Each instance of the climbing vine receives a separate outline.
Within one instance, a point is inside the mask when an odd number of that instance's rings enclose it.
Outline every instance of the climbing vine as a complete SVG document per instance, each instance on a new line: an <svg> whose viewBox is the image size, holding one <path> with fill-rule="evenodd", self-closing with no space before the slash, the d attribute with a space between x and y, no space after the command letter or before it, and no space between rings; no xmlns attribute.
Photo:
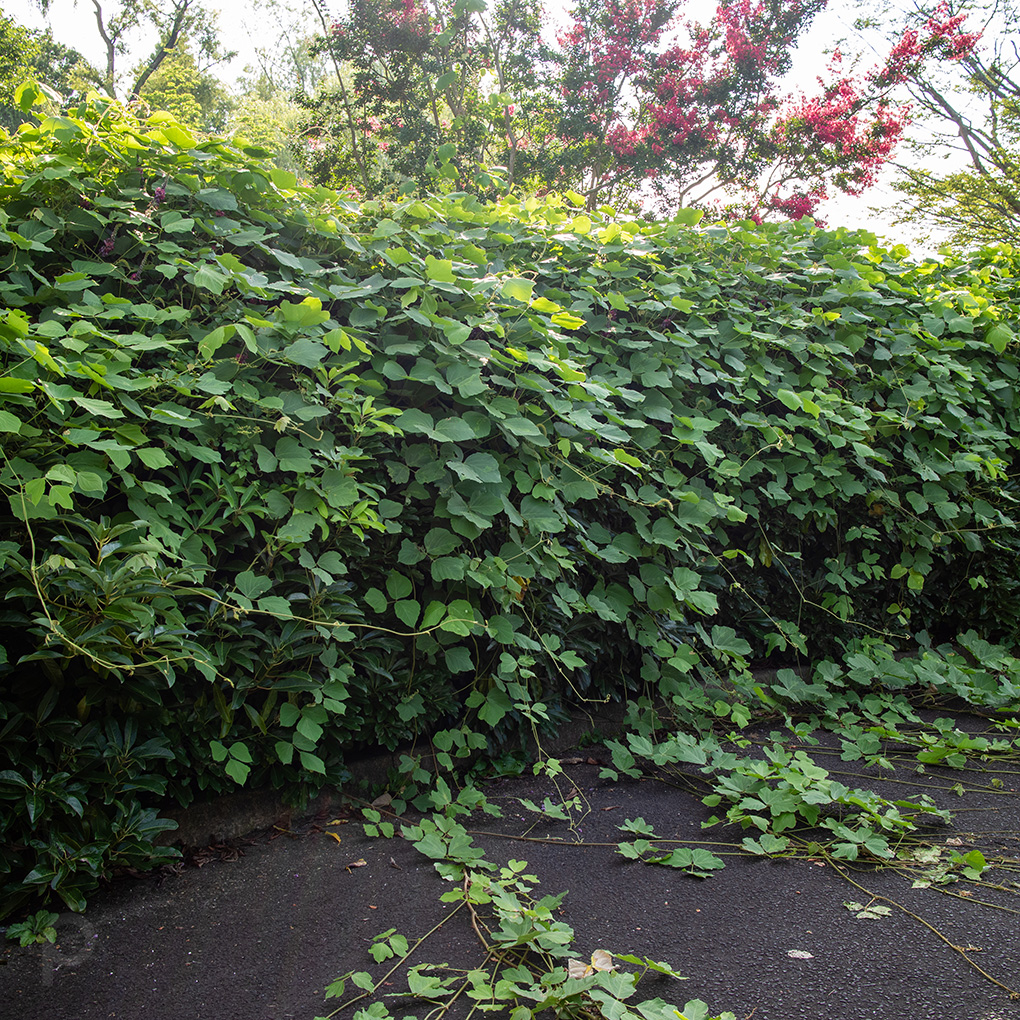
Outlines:
<svg viewBox="0 0 1020 1020"><path fill-rule="evenodd" d="M1015 698L1013 660L994 670L982 651L1016 638L1018 572L1012 474L1016 445L1015 264L1006 248L916 264L866 235L808 225L702 224L692 211L665 222L621 218L570 193L484 204L464 195L355 206L271 166L260 151L193 136L161 112L145 118L94 96L77 108L24 125L0 145L0 486L3 492L0 804L3 812L0 913L54 891L75 908L112 867L161 861L159 805L248 784L298 791L346 779L345 756L368 744L394 748L430 733L450 763L556 723L572 703L664 697L695 730L722 704L734 723L772 698L755 669L793 666L775 679L791 698L839 697L847 682L893 689L927 681L925 654L941 656L948 677L985 698ZM966 679L975 659L994 672L989 690ZM26 114L42 96L28 85L18 93Z"/></svg>

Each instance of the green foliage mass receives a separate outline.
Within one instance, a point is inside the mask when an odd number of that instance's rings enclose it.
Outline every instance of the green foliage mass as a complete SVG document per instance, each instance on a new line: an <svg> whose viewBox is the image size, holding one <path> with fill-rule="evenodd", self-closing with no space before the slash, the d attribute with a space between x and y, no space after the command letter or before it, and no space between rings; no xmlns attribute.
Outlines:
<svg viewBox="0 0 1020 1020"><path fill-rule="evenodd" d="M95 96L75 110L24 126L0 146L0 440L3 525L0 636L0 914L51 888L74 908L112 867L158 864L159 805L250 783L290 790L345 780L344 756L446 726L437 746L448 761L556 718L567 704L648 694L737 705L757 700L751 664L832 657L823 680L923 642L952 639L966 620L990 640L1014 640L1017 626L1015 503L1017 286L1012 252L1001 248L942 263L911 264L864 233L820 232L807 224L700 226L692 213L667 222L618 221L610 209L584 214L576 194L483 204L466 195L356 207L269 164L263 151L195 137L164 113L142 120Z"/></svg>

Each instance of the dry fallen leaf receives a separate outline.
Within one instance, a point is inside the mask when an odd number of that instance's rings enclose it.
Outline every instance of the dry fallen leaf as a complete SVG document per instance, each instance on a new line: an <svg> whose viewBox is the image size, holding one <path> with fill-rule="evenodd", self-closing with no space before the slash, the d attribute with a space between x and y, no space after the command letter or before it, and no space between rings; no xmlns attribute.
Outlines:
<svg viewBox="0 0 1020 1020"><path fill-rule="evenodd" d="M392 802L392 797L388 792L380 795L372 801L372 806L377 808L390 806Z"/></svg>
<svg viewBox="0 0 1020 1020"><path fill-rule="evenodd" d="M358 859L345 864L344 866L349 872L353 868L358 868L362 867L367 866L367 861L364 859Z"/></svg>
<svg viewBox="0 0 1020 1020"><path fill-rule="evenodd" d="M568 978L573 979L580 979L594 972L593 970L581 961L572 959L568 961Z"/></svg>
<svg viewBox="0 0 1020 1020"><path fill-rule="evenodd" d="M337 834L333 832L328 832L327 835L333 838L338 844L342 842L341 837Z"/></svg>
<svg viewBox="0 0 1020 1020"><path fill-rule="evenodd" d="M805 960L814 958L812 954L806 951L800 950L791 950L787 952L788 957Z"/></svg>
<svg viewBox="0 0 1020 1020"><path fill-rule="evenodd" d="M568 978L578 979L588 976L598 971L614 971L619 968L613 962L612 954L604 950L596 950L592 955L590 965L578 960L568 960Z"/></svg>

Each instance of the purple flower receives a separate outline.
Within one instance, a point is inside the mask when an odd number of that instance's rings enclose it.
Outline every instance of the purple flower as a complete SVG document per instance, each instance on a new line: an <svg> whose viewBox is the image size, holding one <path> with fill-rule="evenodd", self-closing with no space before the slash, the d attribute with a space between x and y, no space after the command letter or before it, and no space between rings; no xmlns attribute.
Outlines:
<svg viewBox="0 0 1020 1020"><path fill-rule="evenodd" d="M165 187L159 186L153 190L153 198L157 204L161 204L165 198Z"/></svg>
<svg viewBox="0 0 1020 1020"><path fill-rule="evenodd" d="M115 238L112 234L103 241L100 247L100 255L105 258L110 256L113 253L115 245Z"/></svg>

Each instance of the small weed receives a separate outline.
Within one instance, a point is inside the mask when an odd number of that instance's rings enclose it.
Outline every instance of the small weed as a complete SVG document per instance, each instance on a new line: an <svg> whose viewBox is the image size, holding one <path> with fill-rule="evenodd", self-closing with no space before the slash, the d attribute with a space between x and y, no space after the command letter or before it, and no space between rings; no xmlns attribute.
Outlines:
<svg viewBox="0 0 1020 1020"><path fill-rule="evenodd" d="M41 909L35 914L28 917L25 921L11 925L7 928L6 937L10 939L19 939L20 945L24 947L35 944L50 943L55 943L57 934L55 924L58 919L58 915Z"/></svg>

